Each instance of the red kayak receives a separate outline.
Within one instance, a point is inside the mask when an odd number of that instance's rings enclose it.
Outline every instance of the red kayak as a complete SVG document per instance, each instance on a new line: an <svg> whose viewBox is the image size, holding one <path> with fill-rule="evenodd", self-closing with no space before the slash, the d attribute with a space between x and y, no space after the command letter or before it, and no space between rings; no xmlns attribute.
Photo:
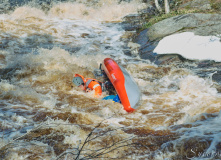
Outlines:
<svg viewBox="0 0 221 160"><path fill-rule="evenodd" d="M136 83L126 70L121 66L116 63L113 59L109 58L105 58L103 62L103 63L102 67L105 72L112 83L117 93L124 108L127 112L132 112L139 106L137 106L139 102L141 94L140 90Z"/></svg>

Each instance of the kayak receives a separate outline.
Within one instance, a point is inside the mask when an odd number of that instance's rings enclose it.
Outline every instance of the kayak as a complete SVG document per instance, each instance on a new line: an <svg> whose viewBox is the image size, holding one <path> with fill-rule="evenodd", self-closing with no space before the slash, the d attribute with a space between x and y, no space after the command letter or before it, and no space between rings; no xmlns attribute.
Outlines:
<svg viewBox="0 0 221 160"><path fill-rule="evenodd" d="M125 110L128 112L133 112L134 110L138 108L138 104L140 100L141 94L140 90L138 86L134 80L130 75L123 67L116 63L113 59L109 58L105 58L102 64L102 68L106 74L113 85Z"/></svg>

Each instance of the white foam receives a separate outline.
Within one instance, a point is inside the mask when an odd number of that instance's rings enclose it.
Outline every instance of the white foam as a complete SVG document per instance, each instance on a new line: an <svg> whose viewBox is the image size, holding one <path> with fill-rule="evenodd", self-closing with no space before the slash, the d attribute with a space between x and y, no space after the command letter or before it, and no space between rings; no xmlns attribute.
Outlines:
<svg viewBox="0 0 221 160"><path fill-rule="evenodd" d="M188 113L191 116L206 112L211 109L218 110L218 109L220 105L219 101L216 102L215 100L220 98L220 93L219 95L216 89L212 87L212 82L205 80L196 76L191 76L189 75L181 81L179 86L180 90L175 94L175 101L182 99L183 102L188 102L187 104L180 108L182 112Z"/></svg>
<svg viewBox="0 0 221 160"><path fill-rule="evenodd" d="M140 0L133 0L129 2L131 3L119 3L118 0L100 0L102 1L98 1L94 6L87 5L89 4L85 5L81 3L70 3L72 2L60 3L58 4L53 6L49 11L49 16L54 17L58 17L62 19L64 18L73 19L96 20L94 21L119 21L125 16L132 13L136 13L138 9L143 9L146 5L145 3L141 3Z"/></svg>
<svg viewBox="0 0 221 160"><path fill-rule="evenodd" d="M119 126L123 126L118 122L121 122L127 120L123 117L124 118L110 118L105 120L105 123L110 124L111 124L114 125L112 124Z"/></svg>
<svg viewBox="0 0 221 160"><path fill-rule="evenodd" d="M12 118L13 120L19 123L23 123L27 121L27 119L25 117L19 116L15 114L12 116Z"/></svg>
<svg viewBox="0 0 221 160"><path fill-rule="evenodd" d="M74 146L78 145L80 142L80 137L77 135L72 134L69 136L65 136L64 143L67 144Z"/></svg>
<svg viewBox="0 0 221 160"><path fill-rule="evenodd" d="M185 33L181 33L168 36L162 39L154 50L155 53L160 54L177 53L181 55L186 58L191 59L206 60L210 60L221 61L221 45L220 38L215 36L202 36L194 35L194 33L190 32L183 32Z"/></svg>

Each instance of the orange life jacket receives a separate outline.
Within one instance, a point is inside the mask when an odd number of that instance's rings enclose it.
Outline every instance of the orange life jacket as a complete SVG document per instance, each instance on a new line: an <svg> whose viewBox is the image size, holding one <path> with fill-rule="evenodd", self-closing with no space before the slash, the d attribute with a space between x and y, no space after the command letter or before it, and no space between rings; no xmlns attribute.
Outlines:
<svg viewBox="0 0 221 160"><path fill-rule="evenodd" d="M82 75L76 74L75 75L76 78L77 76L82 78L84 82L84 90L85 92L88 88L95 91L95 95L93 96L98 97L102 94L102 88L98 80L90 78L86 78L86 80Z"/></svg>

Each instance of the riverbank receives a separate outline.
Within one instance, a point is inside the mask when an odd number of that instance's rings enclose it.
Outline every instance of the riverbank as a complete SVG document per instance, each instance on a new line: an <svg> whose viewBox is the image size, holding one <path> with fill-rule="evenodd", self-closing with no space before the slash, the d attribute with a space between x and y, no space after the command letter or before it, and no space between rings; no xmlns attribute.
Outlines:
<svg viewBox="0 0 221 160"><path fill-rule="evenodd" d="M155 8L153 3L150 3L147 8L141 11L136 15L132 15L125 17L125 21L133 27L127 27L126 30L136 30L136 33L133 38L133 43L140 44L136 55L143 59L147 59L158 65L168 65L173 63L178 66L185 66L186 63L191 63L190 66L195 65L197 69L206 67L210 68L214 66L220 68L219 51L221 47L220 36L221 38L221 2L214 0L193 0L191 1L175 1L171 2L171 11L169 14L159 13ZM216 82L221 83L218 75L215 72L212 79Z"/></svg>

